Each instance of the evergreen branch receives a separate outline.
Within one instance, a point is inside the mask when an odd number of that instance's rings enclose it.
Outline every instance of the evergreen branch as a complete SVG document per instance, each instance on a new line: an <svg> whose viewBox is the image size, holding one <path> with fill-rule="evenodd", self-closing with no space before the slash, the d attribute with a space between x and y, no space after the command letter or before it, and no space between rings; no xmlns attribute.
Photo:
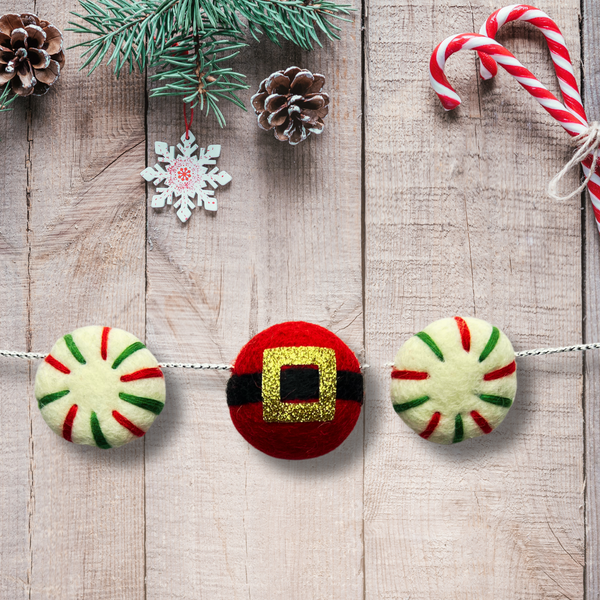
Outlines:
<svg viewBox="0 0 600 600"><path fill-rule="evenodd" d="M0 112L5 112L11 110L10 105L16 100L17 96L12 91L10 84L6 84L0 91Z"/></svg>
<svg viewBox="0 0 600 600"><path fill-rule="evenodd" d="M155 62L150 65L164 69L152 75L151 79L165 84L151 91L151 97L169 95L182 96L184 101L194 107L199 105L201 111L206 110L206 116L212 110L221 126L225 126L225 119L218 105L219 98L227 99L242 108L246 108L235 93L249 87L243 83L245 76L219 64L237 55L239 50L246 45L236 41L237 32L224 30L206 31L191 38L180 35L170 40L164 54L155 57ZM220 39L226 34L230 39Z"/></svg>
<svg viewBox="0 0 600 600"><path fill-rule="evenodd" d="M81 34L95 36L72 47L87 47L82 56L86 59L81 70L91 65L90 74L108 57L108 64L115 62L115 73L118 77L124 65L128 64L132 68L135 63L141 71L146 68L148 57L152 57L156 51L156 41L171 37L175 34L174 15L170 9L181 0L164 0L160 3L155 0L134 0L134 5L128 0L80 0L81 5L88 13L84 15L72 13L81 19L83 23L70 22L70 31ZM112 55L108 54L112 47Z"/></svg>
<svg viewBox="0 0 600 600"><path fill-rule="evenodd" d="M144 70L150 67L159 68L150 78L164 84L152 90L151 96L175 95L209 113L214 112L220 124L224 126L224 117L218 106L219 99L226 99L243 108L236 91L248 88L242 81L244 76L220 65L237 54L244 45L240 42L246 29L257 40L262 34L275 43L284 38L307 50L321 44L319 33L330 39L339 39L339 21L345 21L353 9L348 5L337 5L334 0L79 0L84 14L73 13L81 22L70 22L71 30L89 38L73 47L82 47L84 62L81 68L93 72L103 61L113 65L117 78L124 68Z"/></svg>
<svg viewBox="0 0 600 600"><path fill-rule="evenodd" d="M257 31L262 31L270 41L277 43L280 37L288 40L306 50L313 50L313 43L321 46L317 33L322 32L330 39L339 39L339 33L340 27L334 24L333 20L349 21L343 16L350 14L353 10L350 5L338 5L329 0L316 0L314 4L309 0L243 0L237 8L248 22L251 31L256 38Z"/></svg>

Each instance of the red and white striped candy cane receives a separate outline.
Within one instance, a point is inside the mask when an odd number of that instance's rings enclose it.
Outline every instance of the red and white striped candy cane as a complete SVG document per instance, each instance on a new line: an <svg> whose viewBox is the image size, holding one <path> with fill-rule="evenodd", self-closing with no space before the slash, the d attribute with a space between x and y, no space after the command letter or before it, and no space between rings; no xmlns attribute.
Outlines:
<svg viewBox="0 0 600 600"><path fill-rule="evenodd" d="M575 115L580 117L581 122L587 125L587 120L566 42L556 23L544 12L530 5L519 4L505 7L496 11L486 20L479 33L495 40L498 31L504 24L514 21L521 21L529 23L539 29L545 38L550 52L563 97L564 103ZM482 79L486 80L492 78L497 73L497 66L492 58L484 53L478 53L481 60L480 72Z"/></svg>
<svg viewBox="0 0 600 600"><path fill-rule="evenodd" d="M453 54L464 49L477 51L489 56L495 63L499 64L519 82L540 104L549 114L557 120L570 135L574 137L586 132L588 128L587 120L582 122L581 117L563 104L528 70L505 48L493 39L479 34L468 33L451 36L437 46L430 59L430 82L445 109L450 111L460 105L461 100L446 78L444 70L447 59ZM598 228L600 229L600 171L597 167L588 185ZM582 163L587 178L594 159L589 155Z"/></svg>

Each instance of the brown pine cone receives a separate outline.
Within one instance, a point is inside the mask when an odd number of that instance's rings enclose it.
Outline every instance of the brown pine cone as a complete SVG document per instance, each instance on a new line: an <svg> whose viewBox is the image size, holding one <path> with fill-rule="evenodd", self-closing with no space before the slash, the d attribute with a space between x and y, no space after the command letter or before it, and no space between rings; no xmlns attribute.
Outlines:
<svg viewBox="0 0 600 600"><path fill-rule="evenodd" d="M0 85L10 82L14 93L21 96L44 95L55 82L65 61L62 34L58 28L30 13L19 14L6 14L0 18Z"/></svg>
<svg viewBox="0 0 600 600"><path fill-rule="evenodd" d="M305 140L310 133L320 134L324 126L324 117L328 114L329 96L321 91L326 79L322 75L295 67L291 67L285 70L275 72L260 83L259 91L252 97L252 104L258 117L258 126L267 131L273 129L276 138L281 141L289 141L290 145L295 145Z"/></svg>

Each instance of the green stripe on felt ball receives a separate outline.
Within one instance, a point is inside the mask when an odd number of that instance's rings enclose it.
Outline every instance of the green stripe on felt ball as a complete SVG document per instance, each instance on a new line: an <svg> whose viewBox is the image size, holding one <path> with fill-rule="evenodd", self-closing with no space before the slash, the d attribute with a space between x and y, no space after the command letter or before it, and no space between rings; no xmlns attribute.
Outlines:
<svg viewBox="0 0 600 600"><path fill-rule="evenodd" d="M399 417L422 437L430 441L442 444L451 444L489 433L499 426L513 403L517 387L515 354L509 339L496 327L480 319L455 317L435 321L405 342L395 358L391 387L392 404Z"/></svg>
<svg viewBox="0 0 600 600"><path fill-rule="evenodd" d="M37 370L35 384L35 394L43 418L55 433L68 441L95 446L105 449L118 447L144 435L164 407L165 399L165 386L164 377L156 359L140 340L128 332L114 328L92 326L78 329L60 338Z"/></svg>

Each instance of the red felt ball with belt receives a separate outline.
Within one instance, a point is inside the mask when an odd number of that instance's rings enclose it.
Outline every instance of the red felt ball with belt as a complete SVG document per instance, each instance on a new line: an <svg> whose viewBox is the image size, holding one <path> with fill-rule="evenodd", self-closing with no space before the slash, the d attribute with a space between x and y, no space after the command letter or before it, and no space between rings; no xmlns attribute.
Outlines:
<svg viewBox="0 0 600 600"><path fill-rule="evenodd" d="M253 337L240 352L234 364L227 388L227 400L232 421L239 432L252 446L273 457L294 460L313 458L324 455L339 446L353 430L360 414L363 398L363 380L358 359L343 341L325 328L305 322L286 322L269 328Z"/></svg>

